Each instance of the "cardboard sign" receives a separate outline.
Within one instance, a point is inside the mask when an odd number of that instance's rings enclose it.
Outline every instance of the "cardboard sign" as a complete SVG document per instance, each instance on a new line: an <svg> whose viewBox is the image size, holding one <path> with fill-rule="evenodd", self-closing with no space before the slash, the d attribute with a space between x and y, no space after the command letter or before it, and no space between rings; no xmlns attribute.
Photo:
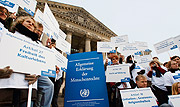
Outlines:
<svg viewBox="0 0 180 107"><path fill-rule="evenodd" d="M135 43L139 48L139 50L144 51L147 49L148 49L148 46L147 42L135 41Z"/></svg>
<svg viewBox="0 0 180 107"><path fill-rule="evenodd" d="M70 54L71 50L71 44L65 40L61 39L58 39L57 43L58 41L58 44L56 45L58 48L59 49L65 53L68 54Z"/></svg>
<svg viewBox="0 0 180 107"><path fill-rule="evenodd" d="M23 9L32 16L34 16L36 6L37 2L36 0L14 0L14 2L15 2Z"/></svg>
<svg viewBox="0 0 180 107"><path fill-rule="evenodd" d="M173 47L178 47L179 51L180 49L180 35L177 36L173 38L174 42L176 45Z"/></svg>
<svg viewBox="0 0 180 107"><path fill-rule="evenodd" d="M178 107L179 106L180 96L180 95L169 95L168 98L169 96L169 100L171 103L170 104L174 107Z"/></svg>
<svg viewBox="0 0 180 107"><path fill-rule="evenodd" d="M26 73L35 74L41 75L41 70L46 70L51 69L51 70L55 69L55 60L53 51L35 42L23 35L19 34L19 35L16 33L14 34L10 32L4 32L2 37L1 40L0 49L4 51L0 53L0 58L1 60L0 65L2 68L8 66L9 66L16 72ZM49 57L50 56L52 57Z"/></svg>
<svg viewBox="0 0 180 107"><path fill-rule="evenodd" d="M97 52L87 52L83 53L71 54L72 55L68 56L68 66L66 76L65 98L64 105L66 107L88 106L95 107L109 107L108 100L106 83L105 78L105 74L103 62L103 58L102 54L98 54Z"/></svg>
<svg viewBox="0 0 180 107"><path fill-rule="evenodd" d="M117 47L122 44L128 43L129 42L128 39L128 35L125 35L121 36L111 37L111 42L115 44L115 47Z"/></svg>
<svg viewBox="0 0 180 107"><path fill-rule="evenodd" d="M119 45L117 49L117 51L124 55L131 55L139 51L140 51L138 46L134 43L129 43L127 44Z"/></svg>
<svg viewBox="0 0 180 107"><path fill-rule="evenodd" d="M14 0L0 0L0 6L2 6L8 9L8 11L13 13L16 12L17 13L19 6L16 4Z"/></svg>
<svg viewBox="0 0 180 107"><path fill-rule="evenodd" d="M137 63L143 67L144 68L145 68L149 67L149 63L152 61L152 57L149 55L139 56L135 55L134 58L137 62Z"/></svg>
<svg viewBox="0 0 180 107"><path fill-rule="evenodd" d="M130 80L129 65L127 64L120 64L118 65L113 65L107 66L106 75L106 82L129 82Z"/></svg>
<svg viewBox="0 0 180 107"><path fill-rule="evenodd" d="M165 40L158 43L154 44L154 48L155 48L157 54L158 54L169 51L169 50L173 50L173 49L177 48L175 43L174 42L172 37L170 38Z"/></svg>
<svg viewBox="0 0 180 107"><path fill-rule="evenodd" d="M156 99L150 88L139 88L135 89L121 90L120 89L121 96L123 103L124 107L146 107L144 106L149 107L158 107L156 101Z"/></svg>
<svg viewBox="0 0 180 107"><path fill-rule="evenodd" d="M115 50L115 47L113 43L109 42L97 42L97 52L109 52Z"/></svg>

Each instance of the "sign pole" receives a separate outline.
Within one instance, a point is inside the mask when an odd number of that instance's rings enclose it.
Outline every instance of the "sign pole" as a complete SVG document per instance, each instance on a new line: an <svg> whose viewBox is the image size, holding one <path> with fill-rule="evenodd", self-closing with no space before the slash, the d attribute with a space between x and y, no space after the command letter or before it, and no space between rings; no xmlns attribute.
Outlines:
<svg viewBox="0 0 180 107"><path fill-rule="evenodd" d="M28 100L27 107L31 107L31 102L32 90L32 85L33 84L29 85L28 98Z"/></svg>

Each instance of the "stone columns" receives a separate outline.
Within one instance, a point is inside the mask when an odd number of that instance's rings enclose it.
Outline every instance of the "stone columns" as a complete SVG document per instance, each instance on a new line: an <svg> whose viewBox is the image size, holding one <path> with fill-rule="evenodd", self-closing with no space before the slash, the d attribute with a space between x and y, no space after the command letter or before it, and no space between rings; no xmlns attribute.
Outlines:
<svg viewBox="0 0 180 107"><path fill-rule="evenodd" d="M85 44L85 52L90 52L91 50L91 39L88 37L86 37Z"/></svg>
<svg viewBox="0 0 180 107"><path fill-rule="evenodd" d="M68 30L67 34L66 41L70 43L71 45L72 41L72 32L69 32Z"/></svg>

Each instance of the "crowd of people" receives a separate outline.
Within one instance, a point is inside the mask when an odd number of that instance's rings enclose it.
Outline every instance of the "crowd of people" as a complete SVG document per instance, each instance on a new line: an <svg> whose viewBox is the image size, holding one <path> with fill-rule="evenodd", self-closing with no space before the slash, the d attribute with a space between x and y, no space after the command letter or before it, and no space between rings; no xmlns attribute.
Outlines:
<svg viewBox="0 0 180 107"><path fill-rule="evenodd" d="M130 82L109 82L105 83L107 84L108 95L110 107L123 107L123 105L120 93L120 90L141 88L150 87L156 98L156 99L158 106L164 106L173 107L172 103L169 100L168 95L175 95L179 94L180 90L179 88L180 84L179 85L180 80L179 76L180 72L180 58L179 56L175 56L171 57L169 62L165 62L164 64L160 63L158 57L153 57L152 60L146 68L141 67L134 59L134 55L130 55L126 58L126 62L123 55L118 55L118 53L108 53L108 59L104 59L104 63L105 71L107 67L109 64L109 66L121 64L130 64L129 70L130 74L131 77Z"/></svg>
<svg viewBox="0 0 180 107"><path fill-rule="evenodd" d="M28 94L28 85L34 84L33 85L31 103L31 107L50 107L50 106L54 107L58 107L58 103L57 103L59 91L62 83L63 78L59 68L58 66L54 65L54 67L56 70L57 77L55 78L51 78L43 76L27 74L19 73L16 72L7 65L7 67L3 68L0 69L0 96L1 94L0 101L0 107L25 107L27 106ZM48 42L44 45L43 45L41 40L40 39L43 33L43 25L40 23L35 21L33 17L29 16L15 16L15 13L12 13L8 11L9 10L2 6L0 6L0 25L1 29L0 36L0 42L2 37L2 32L5 31L11 32L19 36L23 39L25 39L46 47L52 49L50 48L54 48L56 49L60 52L61 51L56 48L56 40L48 38L47 41Z"/></svg>

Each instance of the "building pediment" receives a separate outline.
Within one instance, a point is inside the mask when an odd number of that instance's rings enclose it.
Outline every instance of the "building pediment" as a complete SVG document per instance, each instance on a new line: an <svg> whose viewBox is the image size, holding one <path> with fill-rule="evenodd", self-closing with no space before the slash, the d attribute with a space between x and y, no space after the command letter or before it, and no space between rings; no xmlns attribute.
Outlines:
<svg viewBox="0 0 180 107"><path fill-rule="evenodd" d="M52 11L55 16L56 17L60 20L70 22L74 24L89 30L91 33L95 32L93 33L98 33L98 34L106 36L110 38L111 37L118 36L108 28L102 23L93 16L88 12L84 9L84 8L71 5L60 3L48 1L48 4ZM38 2L38 5L44 5L44 3L42 2Z"/></svg>

